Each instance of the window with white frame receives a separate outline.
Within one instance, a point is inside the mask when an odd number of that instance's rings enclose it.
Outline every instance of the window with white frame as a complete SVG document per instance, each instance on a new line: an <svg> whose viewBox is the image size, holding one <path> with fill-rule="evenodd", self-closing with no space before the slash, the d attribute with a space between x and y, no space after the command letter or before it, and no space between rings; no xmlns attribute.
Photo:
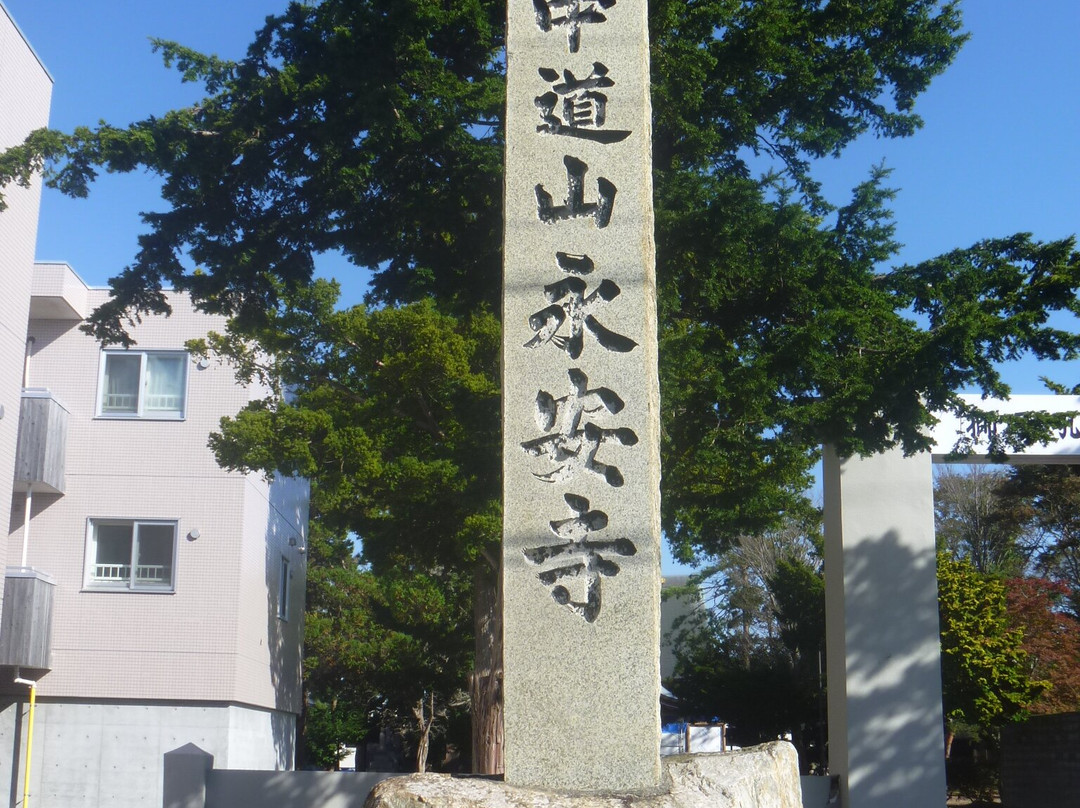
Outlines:
<svg viewBox="0 0 1080 808"><path fill-rule="evenodd" d="M86 588L103 589L157 591L173 591L175 582L174 578L177 525L176 521L143 520L91 519L89 523L86 580Z"/></svg>
<svg viewBox="0 0 1080 808"><path fill-rule="evenodd" d="M105 351L102 355L99 385L98 416L109 417L177 419L184 417L187 359L186 352L148 351Z"/></svg>
<svg viewBox="0 0 1080 808"><path fill-rule="evenodd" d="M290 562L285 556L281 556L278 602L278 617L283 620L287 620L289 613L289 590Z"/></svg>

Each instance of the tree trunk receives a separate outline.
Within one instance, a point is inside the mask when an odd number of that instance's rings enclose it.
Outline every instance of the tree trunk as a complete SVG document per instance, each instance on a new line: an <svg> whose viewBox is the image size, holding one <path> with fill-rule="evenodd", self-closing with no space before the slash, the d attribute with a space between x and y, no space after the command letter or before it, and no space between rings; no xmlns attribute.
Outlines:
<svg viewBox="0 0 1080 808"><path fill-rule="evenodd" d="M951 753L951 748L955 735L952 731L947 729L945 736L945 759L949 761Z"/></svg>
<svg viewBox="0 0 1080 808"><path fill-rule="evenodd" d="M481 562L474 575L474 609L475 655L474 670L470 680L470 691L472 730L472 764L474 773L487 774L503 774L502 654L502 597L501 570L498 564Z"/></svg>
<svg viewBox="0 0 1080 808"><path fill-rule="evenodd" d="M435 719L435 702L434 691L429 695L430 705L426 705L423 695L414 709L414 714L417 720L419 735L416 756L416 771L422 773L426 771L428 754L430 746L431 732Z"/></svg>

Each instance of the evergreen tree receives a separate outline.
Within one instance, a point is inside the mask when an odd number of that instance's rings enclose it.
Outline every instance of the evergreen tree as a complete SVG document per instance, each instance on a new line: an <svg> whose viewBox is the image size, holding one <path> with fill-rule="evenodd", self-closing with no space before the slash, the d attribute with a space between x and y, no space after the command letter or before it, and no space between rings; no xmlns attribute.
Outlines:
<svg viewBox="0 0 1080 808"><path fill-rule="evenodd" d="M454 702L464 701L475 638L489 635L483 624L494 604L478 609L473 601L489 588L473 586L476 575L486 582L497 580L501 496L499 467L490 462L499 446L498 391L494 377L498 324L483 309L467 319L440 315L430 302L371 310L361 307L338 310L336 286L321 281L288 294L288 306L268 317L258 333L229 331L189 344L192 350L228 358L244 382L256 382L272 392L222 423L210 442L220 464L233 470L291 473L311 478L315 537L310 555L305 652L308 691L322 704L374 714L383 724L404 731L421 751ZM361 538L359 558L348 536ZM473 674L492 678L497 686L498 670ZM487 748L478 738L474 755ZM472 631L473 619L481 622L481 631Z"/></svg>
<svg viewBox="0 0 1080 808"><path fill-rule="evenodd" d="M839 208L823 198L813 177L814 161L835 156L862 133L901 138L921 126L914 100L955 56L963 41L958 3L944 0L866 0L850 3L653 0L650 11L658 294L660 319L665 531L682 560L720 555L737 536L772 528L809 510L801 492L824 442L849 455L901 444L908 452L927 448L923 430L937 410L968 411L955 392L965 386L1006 394L996 363L1029 353L1040 358L1076 357L1080 338L1047 323L1051 312L1079 310L1080 260L1071 239L1042 244L1025 234L987 240L917 265L887 268L894 251L886 171L876 168ZM270 354L284 347L274 335L308 304L314 255L334 249L375 274L368 301L391 317L425 316L445 333L469 334L500 299L504 4L498 0L326 0L292 4L257 32L245 58L232 63L163 41L154 44L185 81L201 83L207 95L193 106L128 124L39 132L0 157L0 184L25 181L42 168L49 185L84 196L98 171L151 171L163 179L164 211L143 215L147 228L132 264L113 279L114 297L87 324L103 340L128 345L124 319L167 310L162 284L190 293L201 308L233 316L233 353L244 340L261 340ZM272 465L330 479L325 488L345 522L361 523L365 557L427 575L439 570L466 588L498 537L496 427L497 339L482 339L469 362L441 375L442 358L411 357L416 371L394 381L377 366L379 352L352 351L317 319L306 315L290 338L344 373L313 378L299 408L277 399L239 417L246 439L229 426L217 451L225 465L253 469ZM1061 420L1038 415L1004 417L1003 444L1035 441ZM365 408L368 384L400 383L401 397L379 396L384 409ZM423 338L407 351L439 354L444 342ZM485 609L499 600L483 573ZM497 671L488 665L488 692L497 689ZM442 399L429 399L428 370Z"/></svg>
<svg viewBox="0 0 1080 808"><path fill-rule="evenodd" d="M1025 466L1011 468L1007 480L1002 487L1000 507L1002 518L1029 532L1039 547L1033 558L1035 569L1039 574L1064 586L1067 593L1061 605L1075 618L1080 619L1080 470L1074 465Z"/></svg>
<svg viewBox="0 0 1080 808"><path fill-rule="evenodd" d="M454 628L468 619L471 603L460 585L434 574L397 568L381 575L358 565L352 540L347 536L328 534L318 509L321 498L316 486L308 547L309 563L307 580L304 634L304 680L305 702L301 731L303 762L334 769L348 745L362 747L383 728L397 733L418 771L426 770L433 737L445 734L448 722L432 723L431 716L445 719L465 703L463 683L468 671L468 645ZM418 709L428 720L417 720Z"/></svg>
<svg viewBox="0 0 1080 808"><path fill-rule="evenodd" d="M676 672L669 685L687 719L704 720L717 716L732 725L731 738L738 744L760 743L789 733L800 754L800 766L804 773L825 769L824 688L825 601L820 526L812 520L798 523L789 521L781 529L756 536L743 536L706 571L707 578L690 582L693 589L703 591L708 608L700 619L676 628Z"/></svg>

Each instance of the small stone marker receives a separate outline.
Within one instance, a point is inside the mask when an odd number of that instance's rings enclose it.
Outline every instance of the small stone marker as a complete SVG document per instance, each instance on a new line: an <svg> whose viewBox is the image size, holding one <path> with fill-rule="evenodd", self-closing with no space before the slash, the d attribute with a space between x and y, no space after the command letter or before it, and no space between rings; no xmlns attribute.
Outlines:
<svg viewBox="0 0 1080 808"><path fill-rule="evenodd" d="M649 790L659 785L659 399L657 375L647 13L645 0L511 0L508 13L503 345L504 509L504 748L506 781L515 785L588 792Z"/></svg>

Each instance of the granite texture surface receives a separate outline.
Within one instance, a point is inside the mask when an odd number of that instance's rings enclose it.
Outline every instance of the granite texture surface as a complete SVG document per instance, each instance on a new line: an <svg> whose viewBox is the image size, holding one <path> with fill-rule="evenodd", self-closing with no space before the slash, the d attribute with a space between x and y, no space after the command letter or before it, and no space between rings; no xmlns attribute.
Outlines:
<svg viewBox="0 0 1080 808"><path fill-rule="evenodd" d="M801 790L795 749L785 741L772 743L730 753L665 758L659 788L650 793L601 793L583 794L517 787L496 780L476 778L456 778L449 775L423 774L392 778L377 785L365 804L365 808L521 808L801 808Z"/></svg>
<svg viewBox="0 0 1080 808"><path fill-rule="evenodd" d="M659 697L659 421L651 171L648 41L645 0L579 3L575 0L517 0L509 4L507 58L508 74L503 326L504 540L504 680L506 781L517 785L588 791L656 788L659 783Z"/></svg>

